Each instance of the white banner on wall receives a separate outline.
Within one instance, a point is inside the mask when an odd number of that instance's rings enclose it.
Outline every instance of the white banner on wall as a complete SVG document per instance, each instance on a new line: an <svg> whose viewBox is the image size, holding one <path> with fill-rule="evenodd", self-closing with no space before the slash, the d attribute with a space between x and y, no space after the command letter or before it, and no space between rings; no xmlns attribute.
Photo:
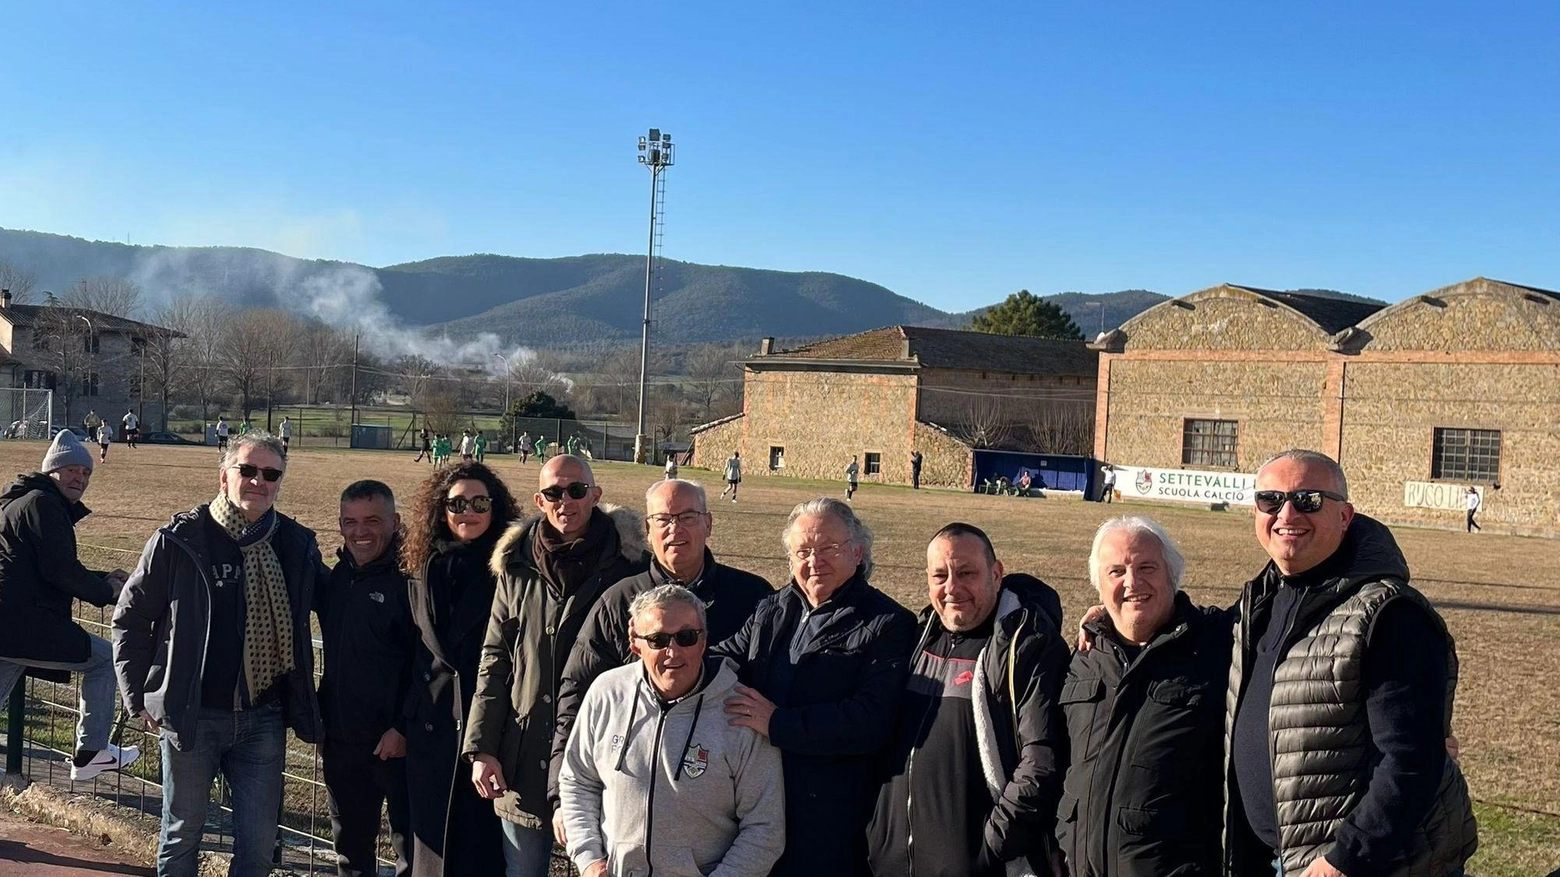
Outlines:
<svg viewBox="0 0 1560 877"><path fill-rule="evenodd" d="M1116 466L1117 477L1116 488L1123 498L1202 503L1227 503L1233 505L1251 506L1254 502L1255 476L1250 474L1212 471L1159 469L1143 467Z"/></svg>
<svg viewBox="0 0 1560 877"><path fill-rule="evenodd" d="M1404 506L1452 511L1466 511L1466 492L1469 485L1452 482L1423 482L1409 481L1404 483ZM1483 488L1475 487L1476 492L1483 498Z"/></svg>

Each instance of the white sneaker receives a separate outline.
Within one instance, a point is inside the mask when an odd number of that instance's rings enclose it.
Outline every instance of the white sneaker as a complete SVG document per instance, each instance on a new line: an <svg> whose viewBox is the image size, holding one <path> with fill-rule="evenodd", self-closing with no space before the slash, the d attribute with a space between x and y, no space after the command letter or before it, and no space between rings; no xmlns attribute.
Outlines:
<svg viewBox="0 0 1560 877"><path fill-rule="evenodd" d="M130 766L138 760L141 754L139 748L132 746L122 748L110 743L93 758L87 765L78 767L73 764L71 770L71 781L77 781L91 779L106 771L118 771Z"/></svg>

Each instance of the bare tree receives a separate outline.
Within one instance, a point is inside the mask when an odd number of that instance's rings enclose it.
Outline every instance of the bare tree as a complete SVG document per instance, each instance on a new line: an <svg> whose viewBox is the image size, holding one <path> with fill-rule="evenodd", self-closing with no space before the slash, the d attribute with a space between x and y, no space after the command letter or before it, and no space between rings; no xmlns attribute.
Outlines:
<svg viewBox="0 0 1560 877"><path fill-rule="evenodd" d="M1094 434L1094 402L1079 400L1075 401L1048 401L1036 403L1031 409L1027 426L1030 433L1030 443L1035 450L1045 453L1086 455L1092 453Z"/></svg>
<svg viewBox="0 0 1560 877"><path fill-rule="evenodd" d="M330 385L332 376L352 362L352 339L339 330L319 320L310 320L304 325L297 344L297 359L302 386L302 399L309 404L318 404L323 389Z"/></svg>
<svg viewBox="0 0 1560 877"><path fill-rule="evenodd" d="M101 276L81 279L72 284L60 301L68 306L89 310L129 319L137 310L141 295L140 287L132 281L120 278Z"/></svg>
<svg viewBox="0 0 1560 877"><path fill-rule="evenodd" d="M273 309L252 309L240 312L229 326L221 359L228 389L240 399L242 418L247 419L254 405L255 397L266 391L277 346L275 334L287 331L286 321L291 319L289 315Z"/></svg>
<svg viewBox="0 0 1560 877"><path fill-rule="evenodd" d="M227 342L236 313L230 303L215 297L203 296L190 299L185 307L188 314L175 319L185 336L177 345L185 364L169 376L177 388L181 386L199 401L202 423L211 419L211 408L227 378Z"/></svg>
<svg viewBox="0 0 1560 877"><path fill-rule="evenodd" d="M971 395L966 401L964 422L950 429L974 448L988 448L995 447L1006 441L1012 432L1013 424L1006 419L1002 399L993 396Z"/></svg>
<svg viewBox="0 0 1560 877"><path fill-rule="evenodd" d="M142 384L143 399L148 389L154 390L161 404L160 429L166 430L173 396L179 390L181 383L190 383L190 368L193 364L191 335L196 331L197 314L201 306L199 299L186 294L174 297L162 305L152 314L151 321L158 329L147 334L144 340L143 355L146 374Z"/></svg>
<svg viewBox="0 0 1560 877"><path fill-rule="evenodd" d="M640 370L640 354L636 351L626 349L602 360L597 370L597 391L606 390L601 394L610 400L611 410L621 417L637 416L637 401Z"/></svg>
<svg viewBox="0 0 1560 877"><path fill-rule="evenodd" d="M8 289L15 304L31 304L36 286L36 273L30 269L4 259L0 259L0 289Z"/></svg>
<svg viewBox="0 0 1560 877"><path fill-rule="evenodd" d="M55 305L41 308L31 330L32 360L53 376L52 388L61 399L64 423L71 423L73 401L96 382L96 331L89 314L77 308ZM20 339L13 339L19 347Z"/></svg>
<svg viewBox="0 0 1560 877"><path fill-rule="evenodd" d="M734 400L740 400L740 392L743 378L740 363L742 356L741 349L732 345L706 345L695 349L685 357L684 366L688 379L685 389L701 420L707 422L733 412Z"/></svg>

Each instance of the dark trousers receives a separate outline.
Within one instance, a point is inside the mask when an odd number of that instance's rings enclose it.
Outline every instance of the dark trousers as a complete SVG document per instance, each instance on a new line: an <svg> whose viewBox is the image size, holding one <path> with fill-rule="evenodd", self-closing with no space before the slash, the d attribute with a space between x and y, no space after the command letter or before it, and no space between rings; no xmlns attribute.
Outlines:
<svg viewBox="0 0 1560 877"><path fill-rule="evenodd" d="M1475 520L1475 515L1477 510L1471 509L1466 511L1466 531L1470 533L1476 530L1482 530Z"/></svg>
<svg viewBox="0 0 1560 877"><path fill-rule="evenodd" d="M392 845L396 858L395 875L402 877L410 873L410 844L405 758L382 760L373 754L375 744L354 744L327 740L322 751L324 780L326 787L339 877L372 877L377 874L376 849L381 822L381 810L387 803Z"/></svg>

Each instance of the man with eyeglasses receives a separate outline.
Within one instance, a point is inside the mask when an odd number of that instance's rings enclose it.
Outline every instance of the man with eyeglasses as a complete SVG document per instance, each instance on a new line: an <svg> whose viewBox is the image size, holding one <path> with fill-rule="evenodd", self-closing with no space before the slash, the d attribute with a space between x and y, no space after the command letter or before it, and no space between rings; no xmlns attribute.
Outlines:
<svg viewBox="0 0 1560 877"><path fill-rule="evenodd" d="M589 612L610 586L647 568L643 523L633 510L600 504L601 493L588 462L573 455L558 455L542 465L534 501L542 516L510 525L496 546L490 566L498 579L462 751L471 763L471 779L483 797L493 799L502 822L507 877L546 877L553 840L553 801L547 793L562 672Z"/></svg>
<svg viewBox="0 0 1560 877"><path fill-rule="evenodd" d="M641 594L670 583L687 588L704 603L708 615L707 642L717 644L738 631L773 589L763 577L718 563L706 545L714 527L704 487L696 482L674 479L657 482L647 490L645 524L652 557L648 570L618 582L605 592L589 616L565 666L560 689L550 792L556 802L558 770L581 700L599 675L634 660L628 636L632 602Z"/></svg>
<svg viewBox="0 0 1560 877"><path fill-rule="evenodd" d="M782 542L790 561L791 582L763 601L740 632L714 647L715 653L735 660L743 683L725 705L731 724L756 731L782 750L786 792L787 845L771 877L857 877L868 873L866 826L879 785L880 756L894 729L916 635L914 615L872 585L872 532L845 501L831 497L800 503L791 512Z"/></svg>
<svg viewBox="0 0 1560 877"><path fill-rule="evenodd" d="M727 724L723 705L738 687L735 665L729 660L706 656L706 612L702 601L686 588L668 582L636 595L630 605L629 649L637 661L605 671L591 687L580 706L579 732L570 737L560 780L560 815L568 836L568 853L583 877L653 874L663 877L765 877L785 847L785 800L779 751L753 729Z"/></svg>
<svg viewBox="0 0 1560 877"><path fill-rule="evenodd" d="M274 509L286 465L280 439L254 431L232 438L219 466L220 491L212 501L180 514L153 535L119 599L113 619L115 664L125 708L161 737L163 808L157 867L158 877L194 877L213 780L221 772L231 792L233 812L233 877L269 875L282 790L286 727L291 727L302 742L317 743L322 724L314 686L309 608L326 575L314 533Z"/></svg>
<svg viewBox="0 0 1560 877"><path fill-rule="evenodd" d="M1478 843L1466 782L1446 749L1458 668L1453 641L1436 609L1409 583L1409 568L1389 529L1352 508L1342 467L1322 453L1291 449L1265 462L1256 475L1254 531L1271 562L1242 590L1227 700L1225 852L1228 873L1241 877L1278 873L1290 877L1449 877L1459 875Z"/></svg>

